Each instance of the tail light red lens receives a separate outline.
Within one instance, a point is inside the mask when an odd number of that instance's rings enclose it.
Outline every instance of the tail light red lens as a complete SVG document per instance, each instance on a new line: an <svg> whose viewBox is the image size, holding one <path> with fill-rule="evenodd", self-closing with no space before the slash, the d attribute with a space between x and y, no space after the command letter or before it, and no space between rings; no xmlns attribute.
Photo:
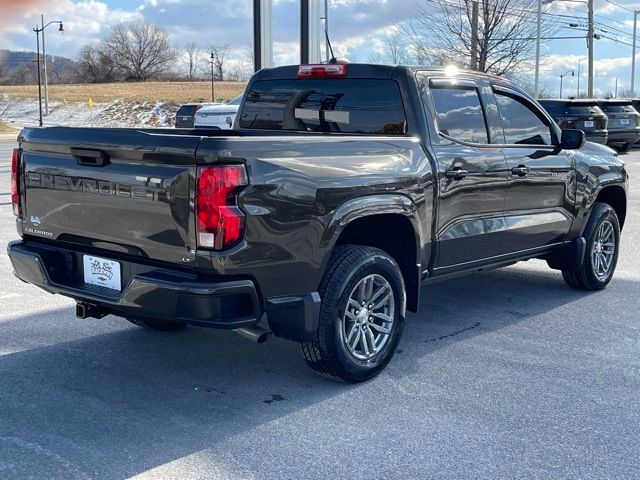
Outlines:
<svg viewBox="0 0 640 480"><path fill-rule="evenodd" d="M199 247L221 250L231 247L244 237L245 217L237 205L237 195L248 183L244 165L218 165L198 168L196 196L197 236L197 242Z"/></svg>
<svg viewBox="0 0 640 480"><path fill-rule="evenodd" d="M347 64L327 64L325 65L300 65L298 71L297 78L344 78L347 74Z"/></svg>
<svg viewBox="0 0 640 480"><path fill-rule="evenodd" d="M20 215L19 196L19 187L18 183L20 166L20 153L19 149L14 149L12 154L11 169L11 200L13 207L13 211L14 215L18 216Z"/></svg>

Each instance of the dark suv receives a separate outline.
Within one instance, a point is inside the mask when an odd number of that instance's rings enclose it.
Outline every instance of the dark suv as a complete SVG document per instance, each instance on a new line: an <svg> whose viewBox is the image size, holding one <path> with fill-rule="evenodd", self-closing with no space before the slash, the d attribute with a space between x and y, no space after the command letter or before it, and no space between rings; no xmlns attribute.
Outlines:
<svg viewBox="0 0 640 480"><path fill-rule="evenodd" d="M608 140L607 121L607 117L595 100L566 100L549 99L538 101L552 117L562 129L578 129L583 131L587 140L597 143L606 144Z"/></svg>
<svg viewBox="0 0 640 480"><path fill-rule="evenodd" d="M640 138L640 114L634 107L631 100L610 99L612 100L598 100L598 104L608 118L608 139L607 144L619 151L624 152L628 151Z"/></svg>
<svg viewBox="0 0 640 480"><path fill-rule="evenodd" d="M208 104L198 103L194 103L190 104L185 104L181 106L178 110L176 114L175 121L175 128L194 128L194 123L195 115L198 110Z"/></svg>

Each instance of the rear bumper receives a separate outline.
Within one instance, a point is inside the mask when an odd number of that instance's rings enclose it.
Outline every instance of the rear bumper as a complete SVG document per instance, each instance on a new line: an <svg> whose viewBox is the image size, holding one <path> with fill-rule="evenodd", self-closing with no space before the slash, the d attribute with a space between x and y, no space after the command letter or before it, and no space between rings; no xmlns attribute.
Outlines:
<svg viewBox="0 0 640 480"><path fill-rule="evenodd" d="M608 140L608 135L607 131L591 132L587 131L586 130L585 135L586 140L592 142L600 144L606 144Z"/></svg>
<svg viewBox="0 0 640 480"><path fill-rule="evenodd" d="M9 244L8 253L16 276L51 293L64 295L100 308L106 314L110 313L125 317L181 321L187 323L220 328L236 328L253 326L261 319L262 312L254 284L249 280L218 282L199 281L191 276L159 269L153 269L132 275L120 293L99 287L88 286L77 280L77 276L71 272L74 268L73 254L65 250L44 245L17 241ZM132 267L121 263L123 272Z"/></svg>
<svg viewBox="0 0 640 480"><path fill-rule="evenodd" d="M7 251L16 276L23 281L37 286L50 293L64 295L82 303L98 317L111 314L127 318L151 319L177 321L204 327L231 329L256 326L266 313L269 327L277 337L298 341L309 340L316 332L319 318L320 298L316 292L282 297L270 297L262 301L258 294L259 290L251 279L220 281L216 279L202 279L197 274L137 263L118 258L123 274L123 288L121 292L84 284L82 270L82 252L44 243L17 241L9 243Z"/></svg>
<svg viewBox="0 0 640 480"><path fill-rule="evenodd" d="M615 144L634 143L640 140L640 129L629 129L627 130L609 130L608 135L608 144Z"/></svg>

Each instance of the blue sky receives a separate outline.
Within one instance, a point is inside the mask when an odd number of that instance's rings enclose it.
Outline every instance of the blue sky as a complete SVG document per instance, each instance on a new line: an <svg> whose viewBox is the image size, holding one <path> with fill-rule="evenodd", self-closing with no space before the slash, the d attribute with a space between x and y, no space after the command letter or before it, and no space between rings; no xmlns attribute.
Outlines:
<svg viewBox="0 0 640 480"><path fill-rule="evenodd" d="M35 41L32 29L41 12L48 18L64 20L66 33L63 37L51 36L47 43L48 53L73 57L83 44L103 37L111 24L141 18L164 25L172 34L174 45L179 47L193 40L204 47L210 43L230 43L236 56L245 55L252 42L251 0L0 0L0 48L33 50ZM340 54L359 61L367 61L394 24L405 22L415 15L415 3L425 0L330 0L330 22L334 45ZM629 89L633 14L628 10L640 9L640 0L614 0L617 6L607 0L595 0L596 29L604 38L595 41L596 74L595 87L599 93L613 92L617 77L619 90ZM558 94L560 73L573 69L576 75L564 78L565 95L576 91L578 59L586 57L586 40L582 39L550 40L543 45L542 85L551 93ZM274 0L275 58L278 64L298 62L298 0ZM578 1L556 0L544 8L547 15L558 27L557 36L578 36L586 33L569 27L568 23L585 21L586 17L586 3ZM586 61L582 61L581 88L586 86ZM637 87L640 91L640 71L638 71ZM531 8L535 10L536 0L531 0Z"/></svg>

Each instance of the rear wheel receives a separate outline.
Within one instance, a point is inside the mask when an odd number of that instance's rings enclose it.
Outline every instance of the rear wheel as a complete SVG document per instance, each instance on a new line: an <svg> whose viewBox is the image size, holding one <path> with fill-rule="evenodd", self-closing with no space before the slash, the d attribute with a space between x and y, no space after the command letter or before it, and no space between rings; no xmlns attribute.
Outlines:
<svg viewBox="0 0 640 480"><path fill-rule="evenodd" d="M182 322L163 320L152 319L132 318L127 318L128 321L138 326L148 329L158 331L171 331L181 329L186 327L186 324Z"/></svg>
<svg viewBox="0 0 640 480"><path fill-rule="evenodd" d="M615 149L616 150L621 153L626 153L632 148L633 144L634 143L624 143L624 144L614 147Z"/></svg>
<svg viewBox="0 0 640 480"><path fill-rule="evenodd" d="M354 245L337 246L332 255L319 289L322 300L318 330L315 338L301 345L305 361L315 371L331 378L353 383L368 380L382 371L392 358L402 333L406 298L403 278L397 263L385 252L376 248Z"/></svg>
<svg viewBox="0 0 640 480"><path fill-rule="evenodd" d="M562 270L563 277L568 285L576 289L593 291L605 288L613 276L617 264L620 236L620 229L617 215L610 205L597 202L594 206L588 223L583 235L587 244L585 256L579 269L575 271Z"/></svg>

